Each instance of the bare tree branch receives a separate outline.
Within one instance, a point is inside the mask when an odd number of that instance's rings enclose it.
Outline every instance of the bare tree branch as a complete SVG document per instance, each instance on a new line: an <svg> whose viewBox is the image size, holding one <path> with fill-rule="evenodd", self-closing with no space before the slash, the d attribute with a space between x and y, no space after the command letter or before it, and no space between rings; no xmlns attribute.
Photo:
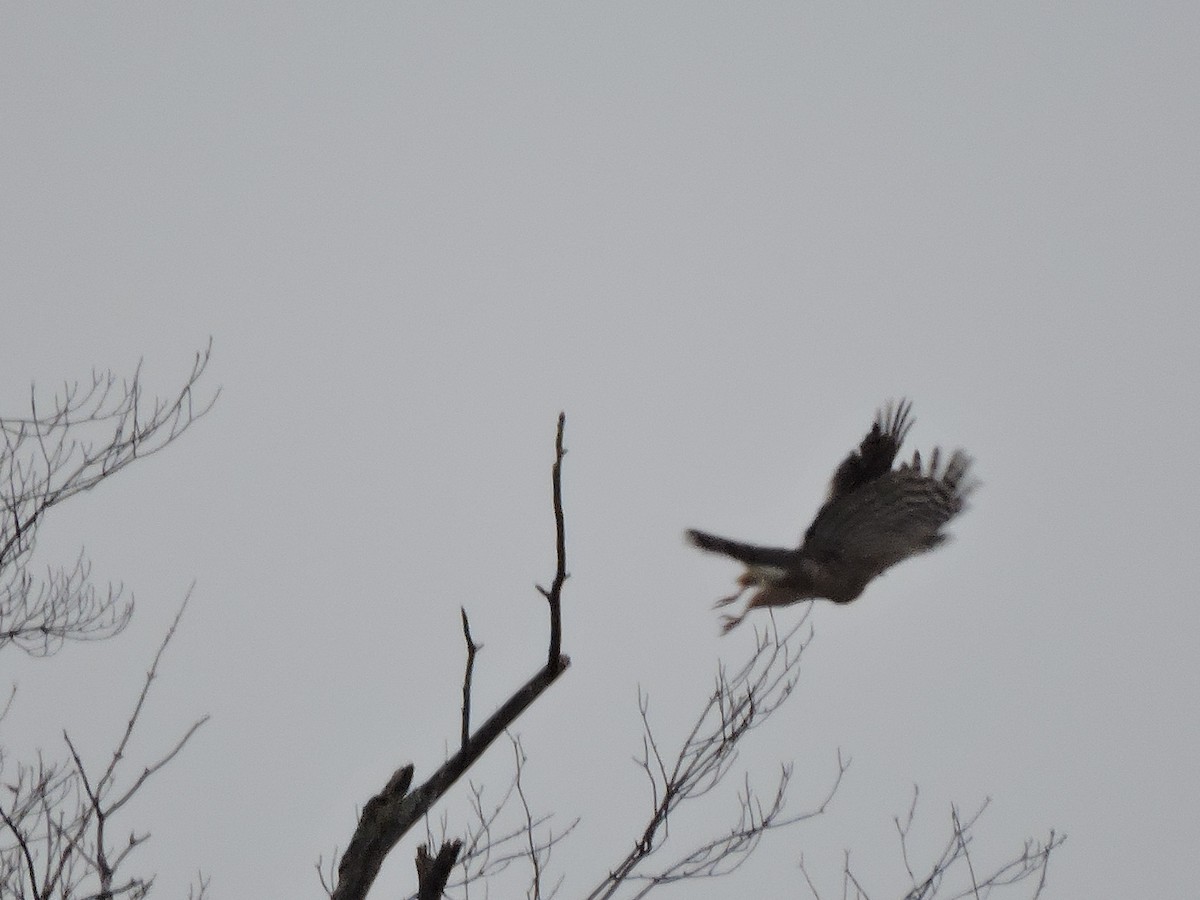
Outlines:
<svg viewBox="0 0 1200 900"><path fill-rule="evenodd" d="M470 730L471 686L476 653L482 649L482 645L475 644L471 636L469 622L465 608L460 608L464 638L467 648L467 659L466 659L462 692L463 696L460 749L465 748L469 740Z"/></svg>
<svg viewBox="0 0 1200 900"><path fill-rule="evenodd" d="M952 804L951 809L951 816L955 837L957 841L960 856L965 861L971 884L971 893L976 900L980 900L978 882L968 848L968 842L959 817L957 808Z"/></svg>
<svg viewBox="0 0 1200 900"><path fill-rule="evenodd" d="M523 788L523 778L526 756L518 738L509 733L514 753L514 771L511 781L495 803L484 804L484 787L472 783L470 801L476 821L463 838L464 845L459 857L460 874L448 884L447 889L461 888L465 897L469 897L472 885L482 882L487 895L489 880L503 872L512 864L521 861L528 862L531 854L536 854L540 870L544 870L554 847L569 835L579 823L578 819L571 821L558 834L549 828L552 815L537 815L533 813ZM510 829L500 830L497 823L515 797L520 803L519 824ZM554 891L542 892L546 900L555 895ZM449 839L443 826L442 841Z"/></svg>
<svg viewBox="0 0 1200 900"><path fill-rule="evenodd" d="M779 635L773 617L769 629L756 633L756 646L749 660L733 674L721 667L712 693L681 745L668 761L650 724L648 699L643 692L638 697L643 726L643 753L637 762L650 782L652 809L641 835L623 860L587 895L588 900L607 900L628 886L632 897L641 898L658 886L684 880L725 875L737 869L750 857L765 833L810 819L823 813L837 789L848 764L839 755L836 775L821 802L806 812L786 815L786 794L791 776L791 766L782 766L775 787L764 804L745 775L738 796L739 811L734 824L716 837L701 842L655 871L643 871L644 865L670 842L669 823L681 805L708 795L727 779L736 761L740 741L765 722L786 700L797 683L800 657L813 635L808 623L811 603L802 618L787 634Z"/></svg>
<svg viewBox="0 0 1200 900"><path fill-rule="evenodd" d="M556 452L552 472L553 505L556 529L556 551L557 565L551 588L547 590L539 586L538 590L546 597L550 608L550 635L547 668L553 668L558 665L561 649L561 593L565 580L569 577L566 566L565 521L562 502L561 479L562 462L566 452L563 445L563 437L565 425L565 413L559 414L555 446Z"/></svg>
<svg viewBox="0 0 1200 900"><path fill-rule="evenodd" d="M130 832L127 838L114 844L107 833L113 816L135 796L149 778L173 760L208 717L193 723L169 751L143 769L127 788L117 790L118 765L127 757L128 745L144 711L146 700L162 659L188 602L185 598L147 673L134 709L99 779L94 782L76 745L65 731L63 735L72 767L47 766L40 758L37 767L18 766L16 783L8 785L12 801L0 805L0 818L13 843L0 846L0 897L67 898L144 898L153 883L153 877L120 875L131 853L148 839L148 833ZM95 881L95 890L80 892L84 884ZM13 865L15 850L23 861L19 869ZM198 896L203 896L206 882L201 881Z"/></svg>
<svg viewBox="0 0 1200 900"><path fill-rule="evenodd" d="M550 590L538 588L548 602L550 617L549 653L546 664L493 713L425 783L410 792L407 787L412 777L412 766L408 765L397 771L387 786L367 803L345 853L338 865L337 882L330 896L336 900L363 900L373 884L383 860L400 839L407 833L482 755L486 750L569 666L569 659L561 653L561 591L567 576L565 534L561 479L565 415L559 414L551 481L556 531L556 573ZM407 777L397 780L400 773L407 773Z"/></svg>
<svg viewBox="0 0 1200 900"><path fill-rule="evenodd" d="M419 845L415 862L419 885L418 900L440 900L447 881L453 868L462 845L461 841L456 840L442 844L436 857L430 855L425 844Z"/></svg>
<svg viewBox="0 0 1200 900"><path fill-rule="evenodd" d="M518 737L512 737L515 773L514 783L524 816L527 854L531 869L530 887L528 893L528 900L542 900L541 884L542 868L544 863L543 854L548 852L547 848L539 845L535 837L535 829L534 818L524 791L521 775L527 759Z"/></svg>
<svg viewBox="0 0 1200 900"><path fill-rule="evenodd" d="M181 390L173 396L147 401L142 390L140 362L131 379L93 371L90 384L67 383L46 403L31 386L28 417L0 417L0 650L12 644L31 655L50 656L67 641L94 641L112 637L125 628L134 607L120 585L99 589L92 583L90 562L82 551L70 567L50 568L39 578L30 571L38 533L48 511L65 500L91 489L128 465L168 447L211 408L219 391L198 402L194 396L211 354L211 344L197 355ZM125 876L121 870L133 851L150 836L132 830L124 840L111 841L107 833L112 817L130 801L150 777L172 761L207 717L198 720L164 756L146 767L126 789L117 788L118 764L126 755L164 651L187 604L185 599L151 666L131 716L99 779L93 781L78 750L64 730L69 763L47 763L40 753L35 763L12 763L0 747L6 790L0 798L0 897L75 900L126 898L140 900L151 889L153 877ZM207 883L202 877L191 896L203 897ZM13 696L11 692L0 718L6 714Z"/></svg>
<svg viewBox="0 0 1200 900"><path fill-rule="evenodd" d="M981 875L977 870L969 849L974 839L973 831L991 803L986 799L973 814L964 818L955 806L951 807L951 832L942 851L920 877L912 859L909 842L916 815L919 791L915 786L907 816L894 818L902 858L911 886L903 900L981 900L992 895L996 889L1017 885L1036 877L1037 881L1031 896L1036 900L1044 889L1050 854L1065 841L1065 836L1051 830L1045 842L1026 841L1021 853ZM869 898L868 894L852 871L847 850L843 868L843 891L852 885L858 897ZM820 896L801 858L800 868L812 897L820 900Z"/></svg>
<svg viewBox="0 0 1200 900"><path fill-rule="evenodd" d="M90 385L65 384L46 409L38 400L36 389L31 389L29 417L0 417L0 648L12 643L32 655L51 655L66 641L100 640L121 632L132 614L132 600L123 600L121 585L99 590L90 582L90 564L82 551L72 568L49 569L44 578L35 578L29 568L39 528L47 512L61 502L94 487L129 464L163 450L210 410L220 391L197 403L194 393L211 357L211 343L197 355L182 389L173 397L144 402L140 362L132 379L121 380L111 372L93 373Z"/></svg>

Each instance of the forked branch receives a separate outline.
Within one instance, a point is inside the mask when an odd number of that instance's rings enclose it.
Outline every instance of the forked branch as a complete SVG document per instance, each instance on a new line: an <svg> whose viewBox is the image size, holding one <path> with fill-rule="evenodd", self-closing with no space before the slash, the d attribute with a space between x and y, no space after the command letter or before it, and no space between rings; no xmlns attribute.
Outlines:
<svg viewBox="0 0 1200 900"><path fill-rule="evenodd" d="M146 764L126 788L118 784L119 765L128 759L130 741L139 723L164 653L174 635L187 603L186 598L144 677L143 686L121 736L102 772L89 774L82 755L65 731L64 738L71 761L67 766L47 765L40 757L36 766L18 765L7 800L0 803L0 821L8 833L5 846L0 847L0 897L143 897L154 878L125 874L126 862L131 853L149 838L149 833L123 830L116 841L109 835L114 818L151 778L172 761L209 717L201 717L157 760ZM200 892L202 896L204 880L201 876Z"/></svg>
<svg viewBox="0 0 1200 900"><path fill-rule="evenodd" d="M180 391L168 397L149 398L142 389L140 364L130 379L121 379L112 372L93 372L90 383L67 383L48 401L39 401L37 390L31 389L28 417L0 417L0 648L12 643L31 655L46 656L56 652L65 641L101 640L120 632L129 623L133 601L123 598L120 585L99 589L90 580L90 564L82 551L72 567L51 569L46 577L34 577L29 566L40 526L49 510L65 500L93 488L134 461L154 454L171 444L212 407L220 390L197 397L198 384L210 360L211 344L194 357L192 369Z"/></svg>
<svg viewBox="0 0 1200 900"><path fill-rule="evenodd" d="M651 809L641 834L625 856L587 896L587 900L609 900L619 895L640 898L659 886L685 880L721 876L734 871L748 859L767 832L793 825L822 814L837 790L849 763L838 754L837 769L825 794L805 812L787 812L787 795L791 774L791 765L782 766L772 791L764 797L755 792L746 775L737 796L737 810L732 824L719 831L716 836L673 854L673 860L654 862L670 851L670 823L681 807L710 794L732 774L741 741L762 724L788 699L797 681L800 658L812 634L808 625L809 605L801 621L781 636L773 625L758 634L755 649L747 663L734 672L720 669L711 695L677 751L665 753L650 723L648 699L643 692L638 698L643 730L643 753L636 760L650 785Z"/></svg>
<svg viewBox="0 0 1200 900"><path fill-rule="evenodd" d="M424 816L493 743L569 666L569 658L561 652L561 590L567 578L565 531L561 479L565 417L562 413L558 419L552 475L552 491L556 538L556 573L549 589L537 588L548 601L550 622L549 649L546 663L473 733L469 735L470 687L476 646L470 636L468 620L463 612L463 628L469 650L463 689L462 733L459 750L417 788L409 790L413 772L411 764L399 768L382 791L367 802L346 851L337 867L337 883L329 893L333 900L364 900L386 856L406 833ZM431 856L426 846L418 858L418 871L425 871L420 897L433 888L441 871L438 861L449 855L450 844L444 844L436 857ZM456 859L460 847L452 850Z"/></svg>
<svg viewBox="0 0 1200 900"><path fill-rule="evenodd" d="M956 806L951 806L951 831L941 852L928 866L917 867L912 859L909 843L920 792L914 787L913 796L907 815L894 820L898 835L901 857L911 885L903 900L978 900L993 896L997 889L1032 883L1032 893L1023 895L1038 900L1045 886L1050 855L1065 841L1065 836L1051 829L1045 841L1026 840L1021 852L993 868L977 869L969 848L975 839L974 830L990 804L987 799L970 815L963 817ZM849 850L844 855L839 896L867 900L872 896L852 869ZM814 900L823 900L802 858L798 867Z"/></svg>

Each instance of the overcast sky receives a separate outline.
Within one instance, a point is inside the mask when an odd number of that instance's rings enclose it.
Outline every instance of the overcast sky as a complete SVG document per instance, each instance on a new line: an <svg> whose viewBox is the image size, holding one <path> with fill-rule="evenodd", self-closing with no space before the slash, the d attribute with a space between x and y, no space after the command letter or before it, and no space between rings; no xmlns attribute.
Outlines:
<svg viewBox="0 0 1200 900"><path fill-rule="evenodd" d="M40 538L38 566L69 563L85 545L100 579L124 580L139 600L135 622L121 638L35 663L4 657L21 690L2 737L10 748L60 754L64 726L96 761L117 739L153 651L193 578L194 599L153 693L131 761L135 772L202 713L214 718L144 793L121 827L154 831L139 859L160 876L155 896L181 897L197 867L212 876L214 897L319 897L313 863L345 846L362 803L405 761L427 776L456 740L463 649L457 607L466 606L478 641L476 710L489 711L544 657L545 605L532 586L554 572L548 476L556 414L568 412L565 484L571 569L563 616L571 670L520 722L531 804L581 826L552 862L576 897L626 851L650 802L630 758L639 750L636 687L643 685L668 739L697 711L719 663L745 658L750 629L720 639L711 601L729 591L736 568L683 546L686 526L781 543L796 540L820 502L828 476L889 396L914 400L914 446L966 447L984 484L945 550L895 568L848 608L819 604L799 690L744 758L761 778L794 761L797 809L827 788L839 749L854 762L828 815L773 838L731 879L662 895L800 897L799 855L827 897L837 897L846 848L872 898L901 896L905 880L892 820L921 786L917 828L928 851L947 837L950 804L993 803L976 840L981 859L1004 860L1053 827L1070 835L1050 863L1050 897L1184 897L1191 888L1200 830L1197 526L1200 362L1200 7L1193 4L277 4L6 5L0 32L0 392L4 413L23 413L31 381L44 393L97 367L129 374L143 356L146 389L170 393L212 335L208 388L223 387L216 409L176 446L54 512ZM390 859L376 893L411 888L414 835ZM510 771L510 749L498 744L474 776L499 786ZM724 824L728 797L699 813L698 824ZM462 822L461 789L446 808Z"/></svg>

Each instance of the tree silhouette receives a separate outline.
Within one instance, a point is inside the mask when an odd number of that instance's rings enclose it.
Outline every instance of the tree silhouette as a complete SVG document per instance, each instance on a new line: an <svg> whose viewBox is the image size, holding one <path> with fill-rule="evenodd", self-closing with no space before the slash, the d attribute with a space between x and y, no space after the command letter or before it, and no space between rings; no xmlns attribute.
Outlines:
<svg viewBox="0 0 1200 900"><path fill-rule="evenodd" d="M0 419L0 649L18 649L34 656L53 656L69 642L106 640L120 633L128 623L135 607L120 585L97 586L90 578L90 563L82 551L70 566L51 568L45 577L35 577L30 564L46 514L64 501L92 489L136 461L166 449L210 409L218 394L197 401L195 390L210 360L211 345L195 357L182 388L171 397L147 399L143 394L140 363L128 380L109 372L93 373L89 383L69 383L47 401L31 390L28 415ZM164 652L188 603L186 597L150 665L140 692L116 744L106 760L88 765L67 730L63 732L65 755L54 761L41 754L33 761L18 761L0 747L0 767L5 787L0 796L0 896L4 898L142 898L149 892L153 877L126 873L132 854L150 835L124 826L116 834L113 819L158 772L171 762L208 717L198 718L162 756L142 765L141 772L127 774L126 756ZM0 717L7 715L17 692L14 686ZM193 890L193 897L205 893L203 880Z"/></svg>

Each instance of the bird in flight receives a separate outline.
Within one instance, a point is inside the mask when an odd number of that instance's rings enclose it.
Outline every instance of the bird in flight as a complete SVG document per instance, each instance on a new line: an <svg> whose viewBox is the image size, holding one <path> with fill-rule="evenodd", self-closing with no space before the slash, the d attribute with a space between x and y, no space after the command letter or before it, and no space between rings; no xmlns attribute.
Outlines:
<svg viewBox="0 0 1200 900"><path fill-rule="evenodd" d="M827 496L798 548L769 547L739 542L696 530L687 531L687 540L702 550L726 555L744 564L737 593L716 602L717 609L735 602L748 590L754 590L740 616L723 616L725 634L739 624L752 609L787 605L808 599L821 598L844 604L857 599L871 580L909 556L935 549L948 538L942 529L965 508L966 498L976 484L968 476L972 459L961 450L955 450L943 466L940 448L933 448L927 467L917 451L909 462L891 468L911 424L911 403L905 400L880 410L859 447L850 453L834 473Z"/></svg>

